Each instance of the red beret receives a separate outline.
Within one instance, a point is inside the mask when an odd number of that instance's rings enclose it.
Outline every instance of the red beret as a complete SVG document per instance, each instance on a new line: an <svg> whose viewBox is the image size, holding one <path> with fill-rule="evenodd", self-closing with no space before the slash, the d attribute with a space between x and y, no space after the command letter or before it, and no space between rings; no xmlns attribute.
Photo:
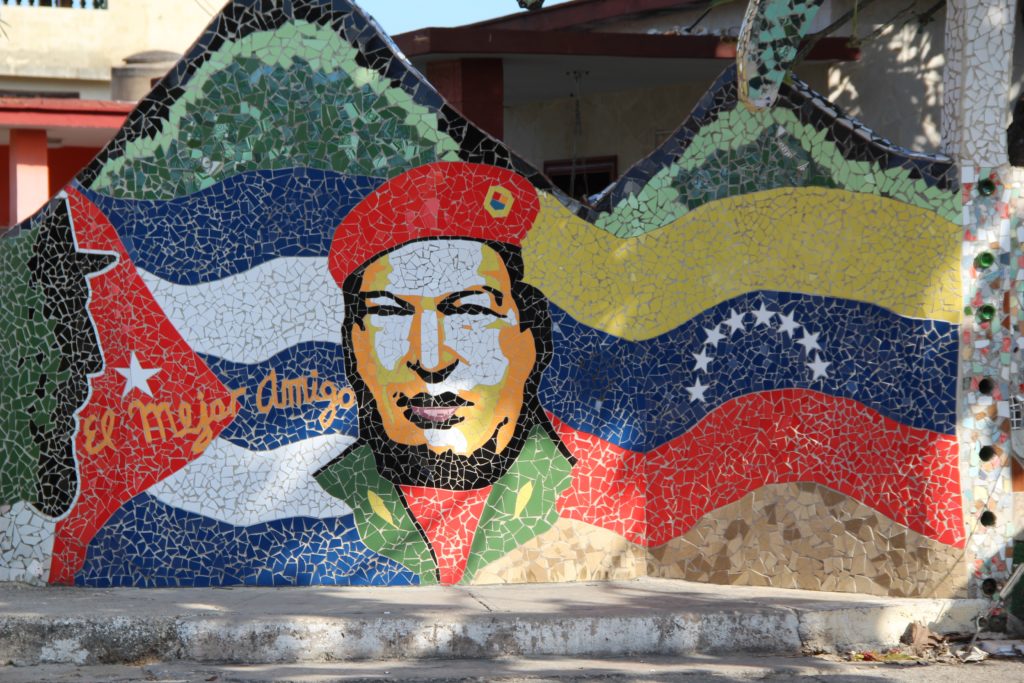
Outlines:
<svg viewBox="0 0 1024 683"><path fill-rule="evenodd" d="M537 191L529 181L514 172L492 166L459 162L438 162L414 168L386 182L352 209L335 231L329 255L329 271L339 286L355 270L382 252L410 241L431 238L466 238L497 241L519 246L532 225L539 210Z"/></svg>

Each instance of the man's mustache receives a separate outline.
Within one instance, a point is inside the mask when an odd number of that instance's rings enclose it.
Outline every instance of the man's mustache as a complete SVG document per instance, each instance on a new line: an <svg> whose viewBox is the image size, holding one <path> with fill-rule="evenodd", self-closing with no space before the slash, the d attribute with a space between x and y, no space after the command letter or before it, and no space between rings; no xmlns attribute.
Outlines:
<svg viewBox="0 0 1024 683"><path fill-rule="evenodd" d="M439 408L468 406L473 405L473 402L466 400L451 392L447 392L437 395L431 395L424 392L411 396L402 395L396 401L396 405L401 408L409 407L426 408Z"/></svg>

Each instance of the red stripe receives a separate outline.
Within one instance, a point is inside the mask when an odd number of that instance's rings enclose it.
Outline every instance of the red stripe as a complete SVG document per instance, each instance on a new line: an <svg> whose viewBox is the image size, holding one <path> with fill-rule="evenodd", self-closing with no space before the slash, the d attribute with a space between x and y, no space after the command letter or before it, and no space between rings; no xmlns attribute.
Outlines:
<svg viewBox="0 0 1024 683"><path fill-rule="evenodd" d="M646 454L635 453L575 430L552 416L556 429L578 460L571 487L558 499L560 514L614 531L635 543L656 547L689 531L701 517L765 485L811 481L844 493L910 529L950 546L963 547L965 542L956 436L909 427L890 419L853 400L800 389L786 389L746 395L723 404L686 433Z"/></svg>

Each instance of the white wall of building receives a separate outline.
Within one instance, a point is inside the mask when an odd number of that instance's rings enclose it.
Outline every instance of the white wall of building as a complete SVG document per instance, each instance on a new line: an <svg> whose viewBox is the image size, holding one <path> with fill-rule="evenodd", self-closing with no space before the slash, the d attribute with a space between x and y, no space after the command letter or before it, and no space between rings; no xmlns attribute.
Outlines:
<svg viewBox="0 0 1024 683"><path fill-rule="evenodd" d="M827 94L831 100L883 136L902 146L919 151L939 152L943 86L945 9L939 11L929 23L920 25L915 19L903 26L904 19L899 19L876 36L861 45L862 57L859 61L833 65L829 71ZM870 6L859 14L855 35L864 38L888 23L906 4L882 2ZM934 4L934 0L918 0L914 6L914 12L923 12ZM852 26L846 25L841 34L850 35Z"/></svg>
<svg viewBox="0 0 1024 683"><path fill-rule="evenodd" d="M858 62L829 63L805 62L797 67L796 74L849 113L895 143L918 151L937 152L940 146L945 9L940 10L929 23L919 27L915 20L901 27L902 19L860 46L862 57ZM712 79L690 80L681 72L679 84L583 97L583 131L578 141L577 157L618 155L620 173L652 151L663 134L676 128L711 84ZM506 107L505 138L513 149L539 167L545 160L572 157L574 99L566 98ZM701 11L665 13L645 19L602 26L597 30L641 33L680 30L694 23ZM910 3L878 2L858 13L856 27L849 23L831 35L867 37ZM714 9L699 25L699 29L718 34L737 35L746 3L737 2ZM850 9L850 0L827 2L815 20L812 30L820 30ZM1024 84L1024 41L1017 41L1017 81ZM934 0L917 0L913 12L923 12L934 4Z"/></svg>

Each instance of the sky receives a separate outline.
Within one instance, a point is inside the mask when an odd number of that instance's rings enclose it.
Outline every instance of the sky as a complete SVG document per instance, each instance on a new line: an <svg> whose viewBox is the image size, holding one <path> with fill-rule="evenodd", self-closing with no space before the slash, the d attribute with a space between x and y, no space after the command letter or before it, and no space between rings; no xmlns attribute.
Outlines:
<svg viewBox="0 0 1024 683"><path fill-rule="evenodd" d="M374 17L390 36L429 26L440 27L456 26L523 11L515 0L356 0L357 4ZM548 7L568 1L566 0L546 0L543 6Z"/></svg>

